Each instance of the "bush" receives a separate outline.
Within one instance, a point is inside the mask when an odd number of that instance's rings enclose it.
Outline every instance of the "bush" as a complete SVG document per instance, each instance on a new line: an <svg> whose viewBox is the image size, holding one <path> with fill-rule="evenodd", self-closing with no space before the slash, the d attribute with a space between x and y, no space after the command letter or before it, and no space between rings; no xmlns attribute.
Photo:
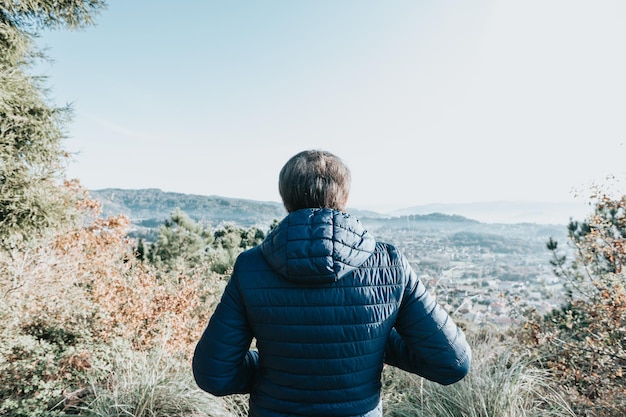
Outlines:
<svg viewBox="0 0 626 417"><path fill-rule="evenodd" d="M146 352L158 347L173 354L189 358L196 343L221 293L225 282L219 276L202 269L188 269L158 276L153 268L135 259L131 242L127 239L128 221L123 217L97 218L97 205L93 205L96 212L86 213L87 224L67 229L50 238L39 240L21 248L0 252L0 331L4 339L0 351L0 410L11 415L38 416L56 415L74 409L89 396L88 381L94 371L110 368L111 348L122 339L139 352Z"/></svg>
<svg viewBox="0 0 626 417"><path fill-rule="evenodd" d="M166 272L202 268L218 274L227 275L232 268L238 255L244 250L251 248L261 243L266 235L263 231L255 227L246 229L230 224L224 224L213 232L210 226L195 222L186 214L178 208L171 213L171 219L166 220L160 227L155 241L151 244L146 258L151 265L157 268L158 272ZM137 248L137 258L143 258L143 241L139 240Z"/></svg>
<svg viewBox="0 0 626 417"><path fill-rule="evenodd" d="M553 256L552 264L556 275L564 281L568 292L568 300L565 305L543 317L529 313L525 341L534 351L538 358L538 365L552 370L561 383L576 390L580 400L577 409L592 410L606 416L623 416L623 411L626 407L626 379L624 375L626 364L626 272L623 268L626 258L624 240L626 236L626 196L612 198L602 193L597 193L594 212L583 222L570 222L568 229L571 248L574 256L570 262L559 250L558 243L550 239L547 245Z"/></svg>

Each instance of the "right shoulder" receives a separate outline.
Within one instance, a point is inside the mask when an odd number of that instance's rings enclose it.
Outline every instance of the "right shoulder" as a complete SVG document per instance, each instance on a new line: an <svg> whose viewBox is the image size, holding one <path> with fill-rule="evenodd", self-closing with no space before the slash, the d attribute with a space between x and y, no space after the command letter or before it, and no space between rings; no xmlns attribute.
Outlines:
<svg viewBox="0 0 626 417"><path fill-rule="evenodd" d="M416 279L416 275L406 256L394 245L386 242L376 242L375 250L370 257L361 267L376 269L386 269L390 271L395 280L402 282L405 287L414 287Z"/></svg>
<svg viewBox="0 0 626 417"><path fill-rule="evenodd" d="M394 245L384 242L377 242L374 251L372 255L371 260L378 264L384 264L387 266L402 266L404 258L402 254Z"/></svg>

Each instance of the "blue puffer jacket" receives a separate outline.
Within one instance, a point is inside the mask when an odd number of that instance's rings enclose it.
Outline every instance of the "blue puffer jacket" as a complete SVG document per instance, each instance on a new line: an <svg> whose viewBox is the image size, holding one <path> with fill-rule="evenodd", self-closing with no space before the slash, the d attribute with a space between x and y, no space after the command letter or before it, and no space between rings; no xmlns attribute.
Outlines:
<svg viewBox="0 0 626 417"><path fill-rule="evenodd" d="M269 234L261 245L240 255L222 298L196 348L193 360L193 369L197 384L203 389L217 396L250 392L250 416L274 417L295 416L381 416L380 404L381 374L384 362L442 384L451 384L463 378L469 371L471 352L463 334L420 282L404 257L391 245L376 242L357 219L344 212L327 209L303 209L291 213ZM256 350L249 350L252 339L256 339Z"/></svg>

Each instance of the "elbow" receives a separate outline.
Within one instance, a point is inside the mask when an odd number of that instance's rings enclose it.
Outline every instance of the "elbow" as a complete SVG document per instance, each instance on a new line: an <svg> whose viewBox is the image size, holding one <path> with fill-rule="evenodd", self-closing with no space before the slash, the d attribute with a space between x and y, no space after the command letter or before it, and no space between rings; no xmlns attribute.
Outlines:
<svg viewBox="0 0 626 417"><path fill-rule="evenodd" d="M455 364L447 369L447 372L443 373L446 376L438 381L437 382L442 385L450 385L460 381L466 377L469 373L471 366L471 351L468 349L463 357L456 361Z"/></svg>
<svg viewBox="0 0 626 417"><path fill-rule="evenodd" d="M209 385L200 385L198 382L198 386L204 391L216 397L221 397L229 395L233 394L223 386Z"/></svg>
<svg viewBox="0 0 626 417"><path fill-rule="evenodd" d="M193 358L192 363L192 370L195 382L199 388L215 396L224 396L230 394L228 391L228 385L229 378L221 377L210 371L211 369L215 370L216 365L207 361L207 360L204 356L196 354Z"/></svg>
<svg viewBox="0 0 626 417"><path fill-rule="evenodd" d="M204 391L208 392L208 393L217 397L222 397L226 395L236 394L240 392L233 388L233 382L231 378L225 377L219 377L202 372L194 368L193 371L193 376L199 388Z"/></svg>
<svg viewBox="0 0 626 417"><path fill-rule="evenodd" d="M254 379L258 362L258 353L250 350L246 355L244 363L238 366L228 362L221 362L216 360L210 359L203 355L194 355L192 366L193 374L195 381L199 388L215 396L223 396L235 394L245 394L249 393Z"/></svg>
<svg viewBox="0 0 626 417"><path fill-rule="evenodd" d="M225 383L220 379L199 371L194 367L193 372L194 377L195 381L199 388L213 395L218 397L225 396L231 394L227 383Z"/></svg>

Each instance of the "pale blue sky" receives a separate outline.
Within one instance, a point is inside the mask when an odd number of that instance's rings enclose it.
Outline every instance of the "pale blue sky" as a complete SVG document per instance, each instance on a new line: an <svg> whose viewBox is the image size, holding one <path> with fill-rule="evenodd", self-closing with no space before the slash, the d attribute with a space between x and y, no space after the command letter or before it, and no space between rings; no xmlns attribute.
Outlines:
<svg viewBox="0 0 626 417"><path fill-rule="evenodd" d="M372 0L191 1L113 0L97 20L97 26L80 31L44 33L40 41L55 62L39 69L50 77L51 95L58 104L72 103L76 113L65 148L77 154L67 173L89 188L159 188L166 191L278 201L277 175L284 162L298 151L311 148L328 149L346 160L353 172L352 207L382 209L420 204L495 201L572 201L573 191L612 174L624 177L626 117L626 1L553 0L498 1Z"/></svg>

